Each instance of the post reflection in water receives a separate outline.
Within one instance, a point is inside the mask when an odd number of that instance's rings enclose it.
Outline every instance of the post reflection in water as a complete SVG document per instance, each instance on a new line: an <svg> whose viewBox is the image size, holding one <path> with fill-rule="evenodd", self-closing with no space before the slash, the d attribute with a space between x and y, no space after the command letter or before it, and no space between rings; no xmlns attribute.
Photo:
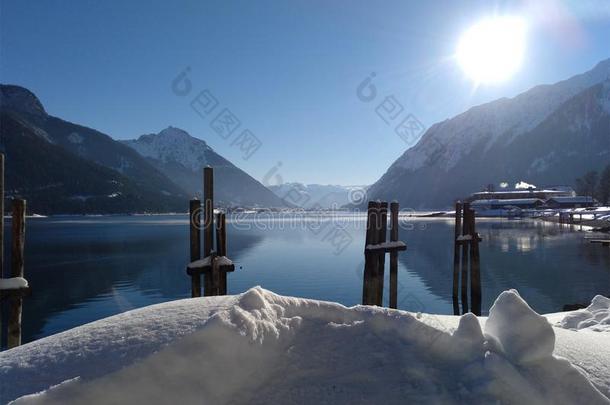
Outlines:
<svg viewBox="0 0 610 405"><path fill-rule="evenodd" d="M179 216L64 218L44 218L28 220L24 266L34 293L23 303L23 343L130 309L190 296L190 282L183 272L189 257L188 218ZM610 249L587 243L577 228L528 220L516 221L477 218L477 232L483 237L480 244L482 297L481 311L484 316L500 292L514 287L536 311L543 313L560 311L565 304L588 303L595 294L610 294ZM366 216L359 216L343 224L352 241L339 255L333 245L306 227L236 227L227 222L227 234L231 241L231 253L237 266L243 267L232 276L228 286L229 294L240 293L258 284L279 294L334 301L349 306L363 303L363 256ZM398 254L395 306L399 309L421 312L453 314L452 290L454 223L453 218L408 219L399 229L397 239L408 243L408 251ZM383 270L375 282L382 287L390 285L391 271ZM380 297L382 306L390 306L390 295L387 290ZM392 260L383 263L389 269Z"/></svg>
<svg viewBox="0 0 610 405"><path fill-rule="evenodd" d="M512 288L517 289L537 312L546 313L561 311L566 304L587 304L597 294L610 295L610 249L589 244L584 238L596 235L580 231L578 227L560 227L556 224L530 220L521 221L479 218L477 222L477 231L482 239L480 246L481 261L482 315L486 315L495 299L502 291ZM398 308L435 313L454 313L452 294L453 220L443 219L411 219L415 222L426 222L424 231L416 226L410 231L401 229L400 236L409 246L408 253L399 257ZM412 309L402 304L406 301L418 303Z"/></svg>

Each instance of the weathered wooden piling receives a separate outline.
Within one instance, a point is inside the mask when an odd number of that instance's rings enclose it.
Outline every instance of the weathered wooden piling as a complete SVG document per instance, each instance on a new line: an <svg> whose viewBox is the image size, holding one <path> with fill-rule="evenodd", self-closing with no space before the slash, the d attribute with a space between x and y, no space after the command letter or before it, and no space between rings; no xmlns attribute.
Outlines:
<svg viewBox="0 0 610 405"><path fill-rule="evenodd" d="M381 306L383 302L383 298L385 265L385 252L377 255L378 257L377 276L375 280L377 285L376 288L377 294L376 299L377 305ZM379 218L380 222L379 227L379 235L377 239L379 244L384 244L387 239L387 224L388 202L381 202L379 208Z"/></svg>
<svg viewBox="0 0 610 405"><path fill-rule="evenodd" d="M461 204L457 201L455 215L454 246L453 275L453 286L452 293L454 314L459 315L458 289L462 291L460 295L462 307L462 313L468 312L470 307L470 311L477 315L481 315L481 293L480 262L479 243L481 239L479 235L476 231L475 218L475 211L471 209L468 203Z"/></svg>
<svg viewBox="0 0 610 405"><path fill-rule="evenodd" d="M5 211L4 202L4 166L5 168L4 159L4 154L0 152L0 278L4 278L4 215ZM1 344L1 339L3 327L2 324L2 302L0 299L0 346Z"/></svg>
<svg viewBox="0 0 610 405"><path fill-rule="evenodd" d="M458 239L461 235L462 231L461 227L462 215L462 204L458 201L455 205L455 221L454 244L453 274L453 287L452 291L453 309L455 315L459 315L459 301L458 296L459 292L460 262L460 256L461 246Z"/></svg>
<svg viewBox="0 0 610 405"><path fill-rule="evenodd" d="M213 169L209 166L204 168L204 173L203 194L204 198L203 239L203 258L211 256L213 247L214 227L214 218L213 183ZM213 284L213 277L212 272L204 272L204 295L209 296L214 295Z"/></svg>
<svg viewBox="0 0 610 405"><path fill-rule="evenodd" d="M471 239L469 246L469 251L471 259L470 275L471 311L476 315L481 315L481 290L480 267L479 244L479 236L476 231L475 218L475 212L471 208L469 218L471 222L469 227L470 231Z"/></svg>
<svg viewBox="0 0 610 405"><path fill-rule="evenodd" d="M218 256L223 257L227 256L226 226L226 214L222 212L217 215L216 226L216 249ZM227 295L227 272L220 272L219 276L218 295Z"/></svg>
<svg viewBox="0 0 610 405"><path fill-rule="evenodd" d="M390 251L390 286L389 307L396 309L397 307L398 283L398 251ZM399 206L398 202L395 201L390 203L390 212L391 216L390 227L390 241L394 242L398 241L399 227L398 229L399 224L398 220Z"/></svg>
<svg viewBox="0 0 610 405"><path fill-rule="evenodd" d="M190 200L189 209L190 231L190 261L193 262L201 259L201 201L198 199ZM201 274L191 274L191 286L192 288L191 297L201 297Z"/></svg>
<svg viewBox="0 0 610 405"><path fill-rule="evenodd" d="M4 268L4 207L4 171L5 167L4 154L0 153L0 275L0 279L7 275L11 278L24 278L24 258L25 236L26 201L21 199L12 199L11 252L11 265L9 275ZM9 309L5 312L8 316L7 323L7 347L12 348L21 345L21 326L23 299L30 291L29 285L21 280L12 280L0 289L0 343L2 339L3 324L2 319L3 313L1 304L7 304Z"/></svg>
<svg viewBox="0 0 610 405"><path fill-rule="evenodd" d="M203 251L201 256L199 249L200 243L199 229L201 228L200 215L193 218L193 212L202 212L198 200L193 200L190 207L191 217L191 261L187 266L187 274L192 277L192 296L201 296L200 278L203 274L204 281L203 290L204 296L223 295L227 293L227 272L234 272L234 264L227 258L226 225L226 215L220 212L214 222L213 183L213 170L210 166L203 170L204 176L203 193L204 197L203 206ZM213 251L215 223L216 221L216 250Z"/></svg>
<svg viewBox="0 0 610 405"><path fill-rule="evenodd" d="M461 291L462 309L463 313L467 313L469 311L468 300L468 276L469 258L468 239L467 239L470 234L470 210L469 203L464 203L462 207L463 208L462 239L461 241L462 253L461 287Z"/></svg>
<svg viewBox="0 0 610 405"><path fill-rule="evenodd" d="M0 153L0 278L4 277L4 215L5 211L4 198L4 181L5 157L3 153ZM1 322L0 324L0 331L1 329Z"/></svg>
<svg viewBox="0 0 610 405"><path fill-rule="evenodd" d="M387 223L387 202L373 201L368 203L365 249L365 264L363 282L363 297L362 301L364 305L383 305L383 299L385 254L390 252L390 306L395 308L397 304L397 256L398 251L406 250L406 245L398 240L398 203L392 203L391 208L391 241L386 243Z"/></svg>
<svg viewBox="0 0 610 405"><path fill-rule="evenodd" d="M12 202L12 222L11 277L24 277L24 257L25 233L26 201L21 199L14 199ZM7 345L9 349L21 345L21 330L22 308L23 299L21 294L13 294L9 299L8 329L7 338Z"/></svg>
<svg viewBox="0 0 610 405"><path fill-rule="evenodd" d="M380 202L376 201L369 201L367 211L367 218L365 244L365 264L363 284L363 305L374 305L375 300L375 290L376 284L374 278L376 276L379 263L375 254L367 249L370 246L376 245L378 242L380 221L379 218L379 214Z"/></svg>

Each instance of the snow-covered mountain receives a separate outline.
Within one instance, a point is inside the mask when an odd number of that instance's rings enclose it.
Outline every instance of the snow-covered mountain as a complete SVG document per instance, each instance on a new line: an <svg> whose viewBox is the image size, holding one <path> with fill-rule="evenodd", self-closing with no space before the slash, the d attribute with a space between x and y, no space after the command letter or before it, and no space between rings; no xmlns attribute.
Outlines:
<svg viewBox="0 0 610 405"><path fill-rule="evenodd" d="M415 208L447 207L455 199L481 189L485 185L506 181L510 183L523 180L537 184L562 183L570 184L586 170L599 169L603 162L610 160L610 131L608 125L608 80L610 76L610 59L599 63L590 71L551 85L537 86L511 99L504 98L472 108L455 117L436 124L429 128L417 144L405 152L369 190L369 198L396 199L404 205Z"/></svg>
<svg viewBox="0 0 610 405"><path fill-rule="evenodd" d="M143 135L136 140L128 140L123 142L131 147L144 157L160 161L164 163L178 162L185 167L195 171L197 171L218 159L218 155L209 147L205 141L192 137L185 131L181 129L170 126L157 134Z"/></svg>
<svg viewBox="0 0 610 405"><path fill-rule="evenodd" d="M0 85L0 108L4 111L9 111L24 124L28 126L31 130L50 143L58 146L86 160L111 169L131 178L136 182L153 192L184 198L183 191L171 181L130 148L115 140L110 136L94 129L67 121L47 114L42 104L36 96L29 90L19 86Z"/></svg>
<svg viewBox="0 0 610 405"><path fill-rule="evenodd" d="M285 207L284 202L259 182L217 153L204 141L189 134L184 130L170 126L156 134L141 135L138 139L122 141L126 145L132 148L181 187L193 196L201 196L203 179L202 170L207 164L215 169L215 199L219 204L231 206Z"/></svg>
<svg viewBox="0 0 610 405"><path fill-rule="evenodd" d="M29 208L45 214L66 213L183 212L187 210L189 197L202 194L202 168L209 164L215 168L215 196L218 204L245 206L284 207L284 202L260 183L215 152L204 142L179 129L170 127L157 134L143 135L138 140L118 141L99 131L49 115L36 95L23 87L11 85L0 85L0 148L6 155L6 183L7 195L21 195L31 201Z"/></svg>
<svg viewBox="0 0 610 405"><path fill-rule="evenodd" d="M347 186L335 185L305 184L293 182L295 183L285 183L278 185L268 186L276 195L292 204L299 206L306 209L316 208L327 209L336 209L348 204L358 203L364 200L367 186Z"/></svg>

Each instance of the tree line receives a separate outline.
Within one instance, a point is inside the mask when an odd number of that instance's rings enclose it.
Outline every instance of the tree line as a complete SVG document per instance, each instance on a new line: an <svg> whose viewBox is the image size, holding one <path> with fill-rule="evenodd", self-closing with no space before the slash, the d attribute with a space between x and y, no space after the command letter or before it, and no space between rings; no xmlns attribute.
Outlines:
<svg viewBox="0 0 610 405"><path fill-rule="evenodd" d="M604 205L610 205L610 163L600 172L593 170L588 172L581 177L576 179L575 184L575 189L578 195L589 196L594 198Z"/></svg>

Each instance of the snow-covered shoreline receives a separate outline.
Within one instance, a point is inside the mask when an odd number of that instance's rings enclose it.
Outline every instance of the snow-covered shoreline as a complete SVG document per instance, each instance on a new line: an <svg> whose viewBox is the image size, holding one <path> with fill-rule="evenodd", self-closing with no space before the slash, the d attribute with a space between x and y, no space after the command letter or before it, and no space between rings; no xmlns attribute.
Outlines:
<svg viewBox="0 0 610 405"><path fill-rule="evenodd" d="M5 403L21 397L16 403L214 403L402 403L406 402L465 403L487 403L498 400L504 403L610 403L610 340L606 333L589 329L571 330L559 327L566 313L539 316L513 291L504 292L497 299L488 318L477 318L470 314L461 317L411 313L383 308L359 306L348 308L335 303L280 296L257 287L239 295L178 300L139 309L104 319L0 353L0 401Z"/></svg>

